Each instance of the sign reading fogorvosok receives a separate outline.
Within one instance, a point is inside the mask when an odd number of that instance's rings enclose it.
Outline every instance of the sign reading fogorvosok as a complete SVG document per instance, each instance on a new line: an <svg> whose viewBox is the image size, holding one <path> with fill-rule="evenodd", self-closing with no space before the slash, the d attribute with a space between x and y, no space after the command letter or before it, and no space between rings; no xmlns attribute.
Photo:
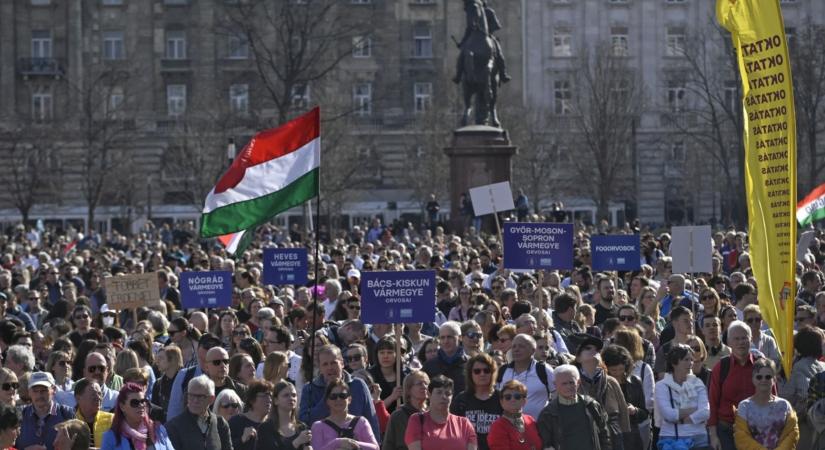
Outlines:
<svg viewBox="0 0 825 450"><path fill-rule="evenodd" d="M231 306L232 286L232 273L228 271L212 271L208 272L182 272L180 275L180 284L181 300L183 308L208 308L227 307Z"/></svg>
<svg viewBox="0 0 825 450"><path fill-rule="evenodd" d="M503 230L504 252L504 267L508 269L573 269L573 238L574 230L572 224L544 223L506 223Z"/></svg>
<svg viewBox="0 0 825 450"><path fill-rule="evenodd" d="M364 271L362 275L360 288L362 297L361 302L362 306L361 321L368 324L385 323L433 322L435 317L436 284L434 271L386 271L382 272Z"/></svg>
<svg viewBox="0 0 825 450"><path fill-rule="evenodd" d="M641 264L640 239L638 235L596 235L591 238L591 254L592 268L597 271L605 271L609 270L626 271L639 269Z"/></svg>

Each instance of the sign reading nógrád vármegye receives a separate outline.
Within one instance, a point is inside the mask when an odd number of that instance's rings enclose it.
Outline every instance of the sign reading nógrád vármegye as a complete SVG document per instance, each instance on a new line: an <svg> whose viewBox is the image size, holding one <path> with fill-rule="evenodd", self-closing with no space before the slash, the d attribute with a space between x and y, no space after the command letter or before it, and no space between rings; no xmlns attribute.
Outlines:
<svg viewBox="0 0 825 450"><path fill-rule="evenodd" d="M639 235L631 234L633 235L595 235L591 237L591 258L593 270L600 271L607 271L612 270L621 271L638 270L641 265L640 240Z"/></svg>
<svg viewBox="0 0 825 450"><path fill-rule="evenodd" d="M180 283L181 301L182 307L186 309L193 308L212 308L227 307L231 306L232 296L232 273L228 271L203 271L199 272L182 272L180 275Z"/></svg>
<svg viewBox="0 0 825 450"><path fill-rule="evenodd" d="M557 269L568 270L573 268L573 224L567 223L505 223L503 229L504 253L504 267L508 269Z"/></svg>
<svg viewBox="0 0 825 450"><path fill-rule="evenodd" d="M268 285L281 285L290 284L303 285L307 282L308 272L308 253L306 248L264 248L263 257L264 266L263 279L264 283Z"/></svg>
<svg viewBox="0 0 825 450"><path fill-rule="evenodd" d="M435 318L436 284L435 271L363 271L360 285L361 299L361 321L366 324L385 323L433 322Z"/></svg>

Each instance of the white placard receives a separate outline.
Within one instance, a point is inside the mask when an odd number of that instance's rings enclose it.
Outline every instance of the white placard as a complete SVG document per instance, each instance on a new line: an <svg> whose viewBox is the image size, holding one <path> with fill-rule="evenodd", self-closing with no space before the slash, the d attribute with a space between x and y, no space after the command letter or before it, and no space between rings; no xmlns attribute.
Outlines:
<svg viewBox="0 0 825 450"><path fill-rule="evenodd" d="M476 216L481 216L515 209L512 193L509 182L502 182L471 188L469 191L474 211Z"/></svg>
<svg viewBox="0 0 825 450"><path fill-rule="evenodd" d="M813 241L815 236L816 232L812 230L808 230L801 234L797 246L797 261L803 262L804 256L808 253L808 249Z"/></svg>
<svg viewBox="0 0 825 450"><path fill-rule="evenodd" d="M713 245L711 227L707 225L703 226L694 226L672 227L672 240L670 249L673 260L673 273L712 273L712 249Z"/></svg>

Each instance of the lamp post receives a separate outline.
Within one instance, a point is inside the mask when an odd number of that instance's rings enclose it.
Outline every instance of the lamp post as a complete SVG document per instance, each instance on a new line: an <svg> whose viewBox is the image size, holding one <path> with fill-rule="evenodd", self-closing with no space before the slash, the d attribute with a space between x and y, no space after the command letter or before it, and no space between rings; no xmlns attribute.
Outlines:
<svg viewBox="0 0 825 450"><path fill-rule="evenodd" d="M226 154L228 162L228 165L231 165L236 157L236 147L235 142L233 137L230 137L228 141L227 150L227 154Z"/></svg>

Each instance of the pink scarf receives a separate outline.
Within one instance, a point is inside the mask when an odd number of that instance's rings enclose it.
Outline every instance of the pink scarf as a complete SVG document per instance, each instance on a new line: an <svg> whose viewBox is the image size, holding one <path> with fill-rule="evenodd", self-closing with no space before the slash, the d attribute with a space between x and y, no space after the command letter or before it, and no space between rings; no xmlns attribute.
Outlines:
<svg viewBox="0 0 825 450"><path fill-rule="evenodd" d="M146 450L148 437L148 429L145 423L142 423L138 430L136 430L131 427L124 421L121 428L121 432L129 438L136 450Z"/></svg>

